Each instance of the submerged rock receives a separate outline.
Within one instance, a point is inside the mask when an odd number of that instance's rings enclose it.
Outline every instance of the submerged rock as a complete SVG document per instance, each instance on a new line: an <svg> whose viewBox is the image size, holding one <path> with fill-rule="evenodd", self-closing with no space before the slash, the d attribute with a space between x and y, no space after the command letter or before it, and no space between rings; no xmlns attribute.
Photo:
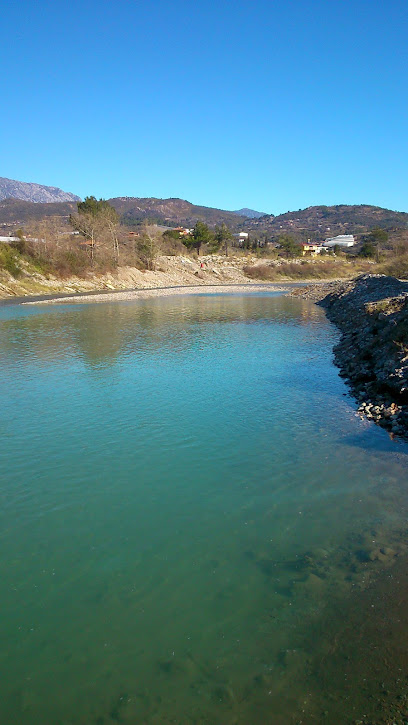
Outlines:
<svg viewBox="0 0 408 725"><path fill-rule="evenodd" d="M233 691L231 687L227 685L219 685L213 689L213 697L216 701L221 702L227 704L232 704L235 700L235 696Z"/></svg>

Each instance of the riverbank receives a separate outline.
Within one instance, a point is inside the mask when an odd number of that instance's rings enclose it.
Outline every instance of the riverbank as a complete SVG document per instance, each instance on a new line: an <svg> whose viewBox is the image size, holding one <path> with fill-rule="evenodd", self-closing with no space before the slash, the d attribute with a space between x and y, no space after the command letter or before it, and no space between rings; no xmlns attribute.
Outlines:
<svg viewBox="0 0 408 725"><path fill-rule="evenodd" d="M386 429L393 435L408 437L408 283L383 275L365 275L347 282L332 282L322 285L314 285L291 291L292 295L311 300L324 308L328 317L340 330L342 334L339 344L334 349L336 363L340 369L340 375L347 379L355 396L360 403L358 412Z"/></svg>
<svg viewBox="0 0 408 725"><path fill-rule="evenodd" d="M16 265L13 273L4 269L0 269L0 299L6 299L44 295L88 294L92 292L123 291L157 288L162 289L166 288L234 284L267 284L284 285L288 282L302 284L315 281L323 282L327 279L340 278L347 279L362 271L349 264L345 266L341 260L334 262L329 260L322 265L314 260L298 260L290 264L276 260L265 266L265 258L241 251L227 257L217 254L196 256L190 255L160 255L155 261L154 269L141 269L129 266L120 266L103 274L96 271L88 271L80 276L57 276L51 273L46 273L25 259L21 257ZM274 271L274 275L263 275L264 268Z"/></svg>
<svg viewBox="0 0 408 725"><path fill-rule="evenodd" d="M279 285L286 284L286 278L268 279L253 279L246 274L245 270L249 265L255 269L263 264L262 260L252 254L241 253L227 257L220 255L204 255L197 257L186 255L169 256L162 255L157 258L154 269L149 270L126 266L120 266L113 271L102 274L95 272L88 272L82 276L58 277L52 274L45 274L21 259L19 274L15 276L5 270L0 270L0 299L5 299L46 295L70 295L123 291L161 289L183 287L190 287L232 284L255 285L272 284ZM294 280L293 281L307 282L307 280Z"/></svg>
<svg viewBox="0 0 408 725"><path fill-rule="evenodd" d="M254 283L244 274L243 267L249 263L254 264L258 259L252 255L247 255L227 257L219 255L210 255L194 257L188 255L168 256L163 255L158 257L153 270L140 269L136 267L120 266L113 271L104 273L89 272L82 276L58 277L52 274L47 275L21 260L21 268L17 278L3 269L0 273L0 298L5 298L52 294L71 294L88 293L92 291L106 291L159 288L195 285Z"/></svg>
<svg viewBox="0 0 408 725"><path fill-rule="evenodd" d="M203 285L155 288L137 289L108 292L98 292L87 294L83 294L60 296L48 296L41 299L23 299L20 303L33 305L40 304L73 303L124 301L182 295L225 294L260 293L264 291L275 292L289 292L291 287L274 284L255 284L247 283L245 284L233 284Z"/></svg>

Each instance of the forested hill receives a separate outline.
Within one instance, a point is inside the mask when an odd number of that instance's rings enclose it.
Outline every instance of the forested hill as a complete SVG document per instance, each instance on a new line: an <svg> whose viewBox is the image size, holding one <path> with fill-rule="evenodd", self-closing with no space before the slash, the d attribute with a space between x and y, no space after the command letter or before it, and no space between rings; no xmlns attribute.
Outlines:
<svg viewBox="0 0 408 725"><path fill-rule="evenodd" d="M0 201L0 227L11 227L22 226L29 222L41 220L47 217L62 217L68 219L69 215L77 211L77 206L76 202L37 203L9 198Z"/></svg>
<svg viewBox="0 0 408 725"><path fill-rule="evenodd" d="M312 238L317 240L343 233L359 234L370 230L375 227L381 227L387 229L408 229L408 212L397 212L375 206L363 205L314 206L309 208L279 215L264 215L259 218L251 218L240 216L235 212L195 205L185 200L174 198L166 199L148 198L118 197L108 200L118 212L123 223L130 227L138 227L145 221L171 227L180 226L193 227L197 220L203 221L211 227L224 222L233 231L246 231L264 235L271 239L277 239L282 233L290 233L298 239ZM76 202L36 203L15 199L0 200L0 227L8 230L51 216L61 217L68 220L70 214L77 212Z"/></svg>
<svg viewBox="0 0 408 725"><path fill-rule="evenodd" d="M245 229L266 232L270 235L276 237L283 233L291 233L300 238L310 236L316 239L320 239L342 233L361 233L376 227L380 227L385 229L408 228L408 213L391 211L391 210L369 205L338 205L334 206L315 206L293 212L289 212L277 216L271 215L265 215L258 219L245 220Z"/></svg>
<svg viewBox="0 0 408 725"><path fill-rule="evenodd" d="M129 227L138 226L145 221L171 227L180 226L193 227L197 220L203 221L211 227L224 222L231 230L240 230L247 217L241 216L234 212L196 205L181 199L168 199L119 197L107 200L116 209L123 223ZM72 202L58 203L36 203L13 199L0 200L0 226L6 227L21 226L27 223L51 216L63 217L68 219L69 215L77 210L77 204Z"/></svg>
<svg viewBox="0 0 408 725"><path fill-rule="evenodd" d="M230 228L235 229L242 226L245 216L241 216L234 212L196 205L178 198L170 198L166 199L152 198L119 197L107 200L117 210L123 223L130 225L138 224L146 220L168 226L179 226L192 227L198 219L211 226L222 223L227 224Z"/></svg>

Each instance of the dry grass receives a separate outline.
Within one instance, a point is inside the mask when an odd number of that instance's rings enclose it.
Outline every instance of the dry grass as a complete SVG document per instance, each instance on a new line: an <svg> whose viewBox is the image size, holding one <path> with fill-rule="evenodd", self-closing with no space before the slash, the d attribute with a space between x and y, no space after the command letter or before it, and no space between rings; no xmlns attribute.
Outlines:
<svg viewBox="0 0 408 725"><path fill-rule="evenodd" d="M294 262L285 262L279 265L269 264L263 264L244 267L244 273L252 279L275 281L283 278L298 281L298 280L321 279L330 279L352 277L363 272L370 271L375 271L375 265L367 261L355 260L327 260L323 261L302 261L298 263Z"/></svg>
<svg viewBox="0 0 408 725"><path fill-rule="evenodd" d="M64 243L60 244L50 243L46 245L42 243L25 244L23 249L18 248L18 242L15 246L11 244L0 244L0 269L8 272L15 278L22 276L25 271L35 271L47 276L51 274L62 279L72 276L85 277L89 272L102 273L112 271L116 268L117 263L112 253L106 252L95 254L95 258L92 262L89 250L76 243L68 244Z"/></svg>
<svg viewBox="0 0 408 725"><path fill-rule="evenodd" d="M378 273L385 274L396 277L402 279L408 279L408 253L405 253L392 258L378 265L377 269Z"/></svg>

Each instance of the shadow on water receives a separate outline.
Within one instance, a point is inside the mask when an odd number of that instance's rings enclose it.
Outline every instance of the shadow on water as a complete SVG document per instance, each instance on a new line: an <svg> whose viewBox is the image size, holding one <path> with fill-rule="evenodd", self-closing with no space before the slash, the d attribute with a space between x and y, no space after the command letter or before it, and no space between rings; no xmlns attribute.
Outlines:
<svg viewBox="0 0 408 725"><path fill-rule="evenodd" d="M406 442L396 436L393 437L388 433L374 424L363 419L362 423L365 429L361 432L355 435L350 435L339 438L338 443L347 447L349 446L359 448L365 451L372 451L375 453L383 452L390 453L395 453L399 451L403 454L407 455Z"/></svg>

